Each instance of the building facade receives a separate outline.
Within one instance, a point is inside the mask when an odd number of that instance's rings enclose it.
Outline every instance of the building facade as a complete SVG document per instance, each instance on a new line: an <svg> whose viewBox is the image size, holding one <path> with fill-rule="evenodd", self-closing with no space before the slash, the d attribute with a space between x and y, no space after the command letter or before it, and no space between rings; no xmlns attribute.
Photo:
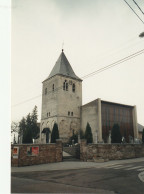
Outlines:
<svg viewBox="0 0 144 194"><path fill-rule="evenodd" d="M58 124L60 138L64 141L62 142L67 142L67 141L72 134L78 132L80 128L80 109L82 105L82 80L78 77L76 76L74 72L63 51L62 52L56 63L49 76L46 80L43 81L42 102L41 128L41 142L45 142L45 140L48 144L50 141L50 134L52 131L54 123ZM45 130L43 132L43 128L48 130L48 133L45 133Z"/></svg>
<svg viewBox="0 0 144 194"><path fill-rule="evenodd" d="M120 130L122 137L124 137L126 142L129 143L136 138L138 138L137 118L136 107L137 106L130 106L117 103L110 102L104 101L100 99L97 99L93 101L82 106L81 110L82 114L81 119L81 127L83 131L85 131L86 125L88 122L90 125L92 130L93 138L93 142L96 143L100 142L109 143L111 142L110 137L111 139L111 131L113 127L114 124L118 124L120 128Z"/></svg>
<svg viewBox="0 0 144 194"><path fill-rule="evenodd" d="M110 143L110 135L112 128L114 124L119 124L122 136L126 138L126 142L130 142L130 138L138 138L137 120L136 107L134 106L123 105L121 104L103 101L99 98L82 106L82 81L74 72L62 49L62 51L60 55L48 78L43 81L42 98L42 108L40 134L40 143L50 143L51 139L51 134L53 127L54 123L57 123L59 131L59 135L63 142L68 142L70 137L74 134L80 134L80 130L85 131L87 123L89 123L91 127L93 136L93 142L96 143L101 142Z"/></svg>

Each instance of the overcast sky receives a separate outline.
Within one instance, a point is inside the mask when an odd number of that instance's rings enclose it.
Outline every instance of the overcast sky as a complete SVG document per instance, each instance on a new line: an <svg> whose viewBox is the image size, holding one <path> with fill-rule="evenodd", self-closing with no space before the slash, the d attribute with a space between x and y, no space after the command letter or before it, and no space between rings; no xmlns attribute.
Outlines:
<svg viewBox="0 0 144 194"><path fill-rule="evenodd" d="M27 115L37 104L38 108L39 121L41 117L41 104L42 82L50 73L61 52L63 40L64 42L64 52L77 76L82 77L101 68L130 55L144 49L144 38L139 38L139 34L144 31L144 25L123 0L46 0L12 0L12 31L11 35L12 45L11 53L12 57L11 76L11 106L12 121L19 121L22 117ZM137 110L138 122L144 125L144 53L131 59L112 68L83 80L83 104L87 103L98 98L108 101L137 106ZM132 7L144 22L144 16L133 2L132 0L126 0ZM144 12L144 1L136 0L136 1Z"/></svg>

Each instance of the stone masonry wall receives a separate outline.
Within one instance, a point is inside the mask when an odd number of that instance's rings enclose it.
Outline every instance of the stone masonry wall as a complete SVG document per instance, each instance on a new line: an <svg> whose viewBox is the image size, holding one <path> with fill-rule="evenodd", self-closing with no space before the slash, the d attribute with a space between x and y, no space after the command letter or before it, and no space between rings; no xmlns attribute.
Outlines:
<svg viewBox="0 0 144 194"><path fill-rule="evenodd" d="M85 140L82 140L80 146L80 159L83 161L100 161L100 160L104 161L113 160L128 159L133 158L144 157L144 145L142 144L89 144L87 145Z"/></svg>
<svg viewBox="0 0 144 194"><path fill-rule="evenodd" d="M49 128L52 133L53 126L55 122L58 124L60 138L64 143L68 142L70 137L73 131L76 132L80 129L80 108L82 105L82 82L78 80L74 79L70 77L66 77L61 75L57 75L49 79L44 81L43 84L42 106L41 127L41 133L44 128ZM67 81L68 85L68 90L63 90L63 84L66 80ZM45 143L43 142L46 141L44 140L40 132L41 137L40 138L41 142ZM74 93L72 89L72 85L75 84L75 91ZM47 93L45 95L45 93L46 88L47 89ZM53 89L53 83L54 85L54 92ZM73 83L69 85L70 81L71 83Z"/></svg>
<svg viewBox="0 0 144 194"><path fill-rule="evenodd" d="M18 158L14 158L13 153L14 152L11 152L11 166L25 166L41 164L48 163L57 162L61 162L62 160L62 141L58 140L57 140L56 144L20 144L15 144L11 146L11 150L13 151L14 146L19 148L19 151ZM30 146L34 147L38 146L39 147L39 151L38 155L34 156L30 155L28 155L27 150L28 146L29 148Z"/></svg>

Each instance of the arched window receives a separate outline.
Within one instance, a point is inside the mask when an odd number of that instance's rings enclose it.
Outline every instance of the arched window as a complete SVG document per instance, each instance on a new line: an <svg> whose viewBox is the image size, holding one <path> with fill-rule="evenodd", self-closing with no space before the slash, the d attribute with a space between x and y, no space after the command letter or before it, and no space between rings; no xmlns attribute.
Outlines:
<svg viewBox="0 0 144 194"><path fill-rule="evenodd" d="M47 88L45 88L45 96L47 93Z"/></svg>
<svg viewBox="0 0 144 194"><path fill-rule="evenodd" d="M73 84L72 87L72 91L75 92L75 84Z"/></svg>
<svg viewBox="0 0 144 194"><path fill-rule="evenodd" d="M64 90L68 91L68 83L66 79L63 84L63 90Z"/></svg>
<svg viewBox="0 0 144 194"><path fill-rule="evenodd" d="M73 112L71 112L71 116L73 116Z"/></svg>
<svg viewBox="0 0 144 194"><path fill-rule="evenodd" d="M54 85L53 83L52 89L54 92Z"/></svg>

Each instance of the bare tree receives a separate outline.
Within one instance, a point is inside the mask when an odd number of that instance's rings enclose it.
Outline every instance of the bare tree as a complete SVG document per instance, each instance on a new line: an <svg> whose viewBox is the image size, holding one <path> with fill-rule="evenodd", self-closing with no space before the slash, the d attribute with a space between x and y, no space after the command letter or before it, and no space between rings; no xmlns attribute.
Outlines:
<svg viewBox="0 0 144 194"><path fill-rule="evenodd" d="M17 122L12 121L11 126L11 134L15 133L19 133L19 123Z"/></svg>

